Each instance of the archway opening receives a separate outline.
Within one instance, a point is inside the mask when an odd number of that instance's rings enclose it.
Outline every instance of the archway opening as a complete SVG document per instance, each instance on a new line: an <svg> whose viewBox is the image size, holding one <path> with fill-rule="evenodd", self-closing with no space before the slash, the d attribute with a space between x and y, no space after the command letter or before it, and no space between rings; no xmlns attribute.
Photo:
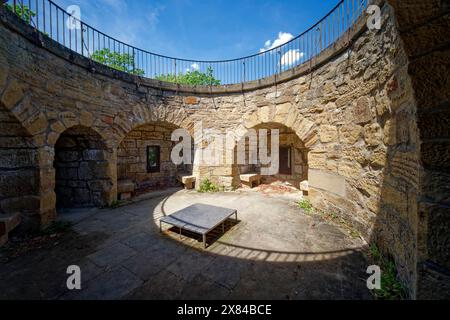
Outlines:
<svg viewBox="0 0 450 320"><path fill-rule="evenodd" d="M300 190L307 192L307 185L303 187L302 182L307 181L308 177L308 172L307 155L308 151L304 144L295 132L289 128L279 123L266 123L255 126L251 129L256 135L258 142L258 150L260 150L262 141L259 135L266 130L266 142L268 155L272 155L272 130L278 130L279 134L279 145L278 149L279 159L279 164L278 173L271 175L264 175L261 169L266 166L270 166L262 163L258 153L257 161L251 161L250 157L252 144L256 144L249 137L249 135L244 136L239 143L245 142L245 163L237 163L237 171L242 186L255 187L259 185L277 185Z"/></svg>
<svg viewBox="0 0 450 320"><path fill-rule="evenodd" d="M7 110L4 106L0 105L0 219L13 216L21 216L22 220L26 224L39 213L40 204L39 199L39 178L38 153L32 137L11 112ZM0 242L5 235L1 233L8 230L0 230Z"/></svg>
<svg viewBox="0 0 450 320"><path fill-rule="evenodd" d="M66 130L60 137L56 143L55 148L55 156L54 165L56 172L56 176L55 191L57 199L57 208L60 212L70 208L95 207L101 207L108 204L112 185L110 166L108 161L110 152L106 146L102 138L97 132L90 128L82 126L76 126Z"/></svg>
<svg viewBox="0 0 450 320"><path fill-rule="evenodd" d="M171 139L173 131L180 128L176 125L166 122L156 121L158 122L149 122L134 129L128 133L120 144L118 150L117 168L118 186L118 197L122 200L150 192L183 185L187 188L193 188L196 179L192 177L193 164L182 164L178 165L173 162L171 158L171 154L174 147L178 142Z"/></svg>

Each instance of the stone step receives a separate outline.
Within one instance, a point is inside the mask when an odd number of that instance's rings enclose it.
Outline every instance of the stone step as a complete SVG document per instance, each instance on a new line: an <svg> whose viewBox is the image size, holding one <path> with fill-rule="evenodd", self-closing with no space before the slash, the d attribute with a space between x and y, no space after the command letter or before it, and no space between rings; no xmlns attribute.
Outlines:
<svg viewBox="0 0 450 320"><path fill-rule="evenodd" d="M8 233L18 226L20 224L21 218L20 213L13 213L11 214L0 214L0 246L1 246L7 242L8 238Z"/></svg>

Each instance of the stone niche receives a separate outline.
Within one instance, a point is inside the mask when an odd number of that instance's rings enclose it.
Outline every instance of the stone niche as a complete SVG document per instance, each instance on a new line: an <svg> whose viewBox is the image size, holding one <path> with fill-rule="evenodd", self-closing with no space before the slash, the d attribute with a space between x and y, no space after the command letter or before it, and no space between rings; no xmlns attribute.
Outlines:
<svg viewBox="0 0 450 320"><path fill-rule="evenodd" d="M118 151L117 171L119 184L122 181L129 181L134 183L134 189L137 194L172 187L180 185L177 179L178 173L184 172L188 173L193 171L190 165L176 165L171 161L170 156L172 149L177 142L171 141L172 132L179 128L174 125L163 122L153 122L141 126L129 132L119 146ZM159 147L159 168L153 170L149 170L147 157L148 147Z"/></svg>
<svg viewBox="0 0 450 320"><path fill-rule="evenodd" d="M33 213L39 208L39 199L37 195L39 190L39 172L37 168L37 151L34 145L32 138L22 126L10 112L0 106L0 206L0 218L2 213L26 212Z"/></svg>
<svg viewBox="0 0 450 320"><path fill-rule="evenodd" d="M279 173L271 176L262 176L261 181L263 183L271 183L277 181L285 182L296 188L300 189L300 183L308 178L307 154L307 150L302 142L296 133L283 125L275 123L266 123L268 124L259 125L253 128L258 136L258 144L262 142L259 138L260 133L263 129L267 130L267 143L268 155L271 156L271 130L279 130L280 160L280 164ZM258 156L258 163L254 164L250 163L249 158L249 154L250 144L255 143L245 136L245 164L238 164L238 174L257 173L261 173L261 168L265 166L260 161ZM288 166L282 164L283 160L289 157ZM281 149L289 150L284 156L281 155Z"/></svg>
<svg viewBox="0 0 450 320"><path fill-rule="evenodd" d="M111 172L109 162L111 155L100 135L90 128L79 126L75 126L65 131L58 140L55 146L55 158L54 165L56 172L56 179L55 190L57 198L57 205L58 209L81 207L102 206L107 205L112 186Z"/></svg>

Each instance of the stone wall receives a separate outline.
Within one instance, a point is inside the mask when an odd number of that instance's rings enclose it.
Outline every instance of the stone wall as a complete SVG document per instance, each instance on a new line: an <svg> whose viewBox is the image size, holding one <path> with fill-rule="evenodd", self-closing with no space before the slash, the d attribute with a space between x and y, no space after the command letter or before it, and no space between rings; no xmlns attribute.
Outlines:
<svg viewBox="0 0 450 320"><path fill-rule="evenodd" d="M291 174L277 174L269 176L262 176L261 182L266 183L271 183L277 181L286 182L299 190L301 181L307 180L308 169L307 162L307 150L294 131L282 126L275 124L268 123L254 127L257 137L259 137L261 128L267 130L267 137L266 137L268 153L269 157L272 153L271 146L271 130L279 130L279 143L280 147L289 147L291 150L291 158L290 162L291 166ZM269 167L260 163L260 158L256 164L250 164L249 158L250 154L250 148L251 140L246 136L245 141L246 154L245 152L245 165L239 164L238 167L238 174L251 173L261 173L261 167ZM260 139L258 142L261 143Z"/></svg>
<svg viewBox="0 0 450 320"><path fill-rule="evenodd" d="M171 134L178 127L162 122L154 122L154 123L143 125L131 131L120 144L118 150L117 174L119 180L129 180L134 183L136 192L141 192L158 189L162 189L179 185L177 181L177 173L185 170L183 165L178 166L173 163L170 158L170 154L175 143L171 139ZM159 172L148 172L147 167L147 146L160 146L160 168Z"/></svg>
<svg viewBox="0 0 450 320"><path fill-rule="evenodd" d="M0 213L27 212L34 209L38 201L39 175L36 169L37 163L37 152L33 142L32 138L26 130L11 113L4 108L0 102Z"/></svg>
<svg viewBox="0 0 450 320"><path fill-rule="evenodd" d="M273 78L254 83L214 88L186 88L128 75L91 62L54 43L45 37L40 37L4 11L0 11L0 98L4 106L32 136L37 156L36 170L39 176L38 202L33 210L43 224L55 216L55 170L53 166L56 141L65 130L79 124L93 129L101 136L106 147L112 151L108 158L108 177L112 184L106 199L110 202L117 198L118 163L116 154L127 134L143 125L161 121L186 129L192 133L195 124L201 121L204 129L231 130L239 141L249 129L269 123L276 123L292 130L308 151L307 159L311 201L318 208L333 212L353 225L368 242L375 241L387 252L392 254L412 297L419 296L416 285L418 280L417 261L429 258L446 266L448 255L443 241L448 220L446 209L419 202L421 193L428 198L440 195L438 200L445 202L447 198L439 191L446 176L441 174L433 174L431 168L446 168L447 162L435 163L432 157L421 156L416 103L408 58L397 25L395 13L389 5L383 5L382 28L374 31L366 30L364 20L311 62ZM193 170L198 179L208 178L227 187L235 184L238 171L232 163L213 167L199 165ZM421 150L446 150L445 146L424 145ZM420 174L424 162L430 170L423 178ZM425 94L419 102L427 105ZM436 231L431 234L423 229ZM443 122L438 128L446 128Z"/></svg>
<svg viewBox="0 0 450 320"><path fill-rule="evenodd" d="M389 0L390 4L394 7L400 36L402 38L409 63L407 71L411 79L417 106L417 134L420 139L420 152L413 164L410 158L402 158L411 165L417 166L416 161L421 163L419 180L415 179L414 183L419 182L419 190L420 196L417 203L411 203L418 215L414 222L418 226L416 259L418 272L416 297L421 298L450 299L450 155L450 73L450 43L448 35L450 28L450 2L440 0L411 0L407 2L398 0ZM398 175L403 174L409 177L409 170L405 167L397 170Z"/></svg>
<svg viewBox="0 0 450 320"><path fill-rule="evenodd" d="M108 151L101 138L96 132L89 128L80 126L76 126L68 129L62 134L56 143L55 148L55 158L54 165L56 172L56 181L55 190L58 208L74 208L78 207L103 206L108 205L108 194L113 184L110 179L108 160Z"/></svg>

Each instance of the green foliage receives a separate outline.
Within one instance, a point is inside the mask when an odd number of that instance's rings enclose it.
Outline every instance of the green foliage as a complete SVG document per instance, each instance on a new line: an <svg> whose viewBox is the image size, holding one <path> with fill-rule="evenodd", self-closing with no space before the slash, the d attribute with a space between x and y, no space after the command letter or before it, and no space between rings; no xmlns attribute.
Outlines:
<svg viewBox="0 0 450 320"><path fill-rule="evenodd" d="M377 262L379 262L380 261L382 256L380 251L375 243L372 243L370 247L370 255L373 260Z"/></svg>
<svg viewBox="0 0 450 320"><path fill-rule="evenodd" d="M208 192L217 192L219 191L219 187L218 187L211 182L210 183L209 179L204 179L201 184L199 190L199 192L203 193Z"/></svg>
<svg viewBox="0 0 450 320"><path fill-rule="evenodd" d="M122 53L114 52L107 48L103 49L97 50L92 54L91 59L95 61L108 66L117 70L121 71L140 76L142 76L145 74L144 70L140 69L134 67L135 63L135 57L127 53Z"/></svg>
<svg viewBox="0 0 450 320"><path fill-rule="evenodd" d="M15 7L15 14L21 18L23 14L23 20L30 24L31 23L31 19L36 16L35 12L31 11L29 7L25 5L23 5L23 11L22 9L22 5L20 4L16 4ZM14 12L14 8L13 5L6 3L5 4L7 9L8 9L13 12Z"/></svg>
<svg viewBox="0 0 450 320"><path fill-rule="evenodd" d="M197 70L193 71L189 71L184 74L179 74L176 76L172 74L166 74L158 75L154 78L161 81L163 81L188 85L211 85L215 86L221 84L220 80L216 79L213 75L213 70L210 66L205 73L201 72Z"/></svg>
<svg viewBox="0 0 450 320"><path fill-rule="evenodd" d="M335 212L331 211L327 212L320 210L315 210L310 202L306 199L302 199L297 203L298 207L304 210L306 214L311 215L315 214L319 216L324 220L331 221L340 225L340 227L344 228L352 238L360 238L361 234L349 223Z"/></svg>
<svg viewBox="0 0 450 320"><path fill-rule="evenodd" d="M306 199L302 199L297 203L300 208L304 210L307 214L312 214L314 209L313 208L311 203Z"/></svg>
<svg viewBox="0 0 450 320"><path fill-rule="evenodd" d="M405 288L398 278L398 274L397 269L395 263L391 257L384 256L375 244L371 244L369 252L372 262L380 266L381 270L381 289L377 289L373 290L373 294L376 299L383 300L395 300L404 299L406 296L406 292Z"/></svg>
<svg viewBox="0 0 450 320"><path fill-rule="evenodd" d="M113 209L117 208L121 206L123 202L119 200L114 200L108 207Z"/></svg>

